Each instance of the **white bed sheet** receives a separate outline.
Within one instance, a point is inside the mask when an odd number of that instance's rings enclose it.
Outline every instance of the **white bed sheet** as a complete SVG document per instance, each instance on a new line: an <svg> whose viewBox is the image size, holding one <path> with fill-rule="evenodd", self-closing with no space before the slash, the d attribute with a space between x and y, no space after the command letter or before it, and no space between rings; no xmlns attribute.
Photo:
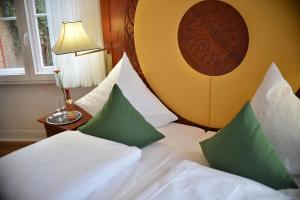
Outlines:
<svg viewBox="0 0 300 200"><path fill-rule="evenodd" d="M199 142L211 137L213 134L206 133L203 129L176 123L171 123L171 124L157 129L167 137L162 140L148 146L143 149L142 156L140 160L131 166L128 170L124 171L107 184L104 188L96 191L88 198L91 200L100 200L105 199L109 200L118 199L126 199L130 200L133 199L146 188L156 181L159 177L163 175L179 162L179 161L188 159L204 165L208 165L200 147Z"/></svg>
<svg viewBox="0 0 300 200"><path fill-rule="evenodd" d="M158 179L157 181L138 196L136 200L191 200L195 199L208 200L218 200L222 199L231 200L251 200L255 199L266 200L289 200L293 199L293 196L289 196L281 193L260 183L243 177L217 170L197 164L197 163L186 160L179 163L166 174Z"/></svg>
<svg viewBox="0 0 300 200"><path fill-rule="evenodd" d="M299 199L300 195L300 188L296 189L285 189L277 190L280 192L285 194L289 196L296 197L295 199ZM293 176L292 177L298 186L300 187L300 175L296 176L291 175ZM212 135L212 136L216 134L217 134L217 132L209 131L205 133L209 134Z"/></svg>

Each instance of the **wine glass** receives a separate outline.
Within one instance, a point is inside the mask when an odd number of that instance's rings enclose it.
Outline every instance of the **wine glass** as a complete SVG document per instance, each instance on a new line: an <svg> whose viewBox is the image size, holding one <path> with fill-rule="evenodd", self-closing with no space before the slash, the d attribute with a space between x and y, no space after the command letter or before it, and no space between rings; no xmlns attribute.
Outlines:
<svg viewBox="0 0 300 200"><path fill-rule="evenodd" d="M62 122L63 119L61 117L61 112L60 99L58 96L56 99L56 112L58 116L58 121L61 122Z"/></svg>
<svg viewBox="0 0 300 200"><path fill-rule="evenodd" d="M61 110L63 116L63 120L66 120L66 111L65 102L66 104L64 97L62 96L60 96Z"/></svg>

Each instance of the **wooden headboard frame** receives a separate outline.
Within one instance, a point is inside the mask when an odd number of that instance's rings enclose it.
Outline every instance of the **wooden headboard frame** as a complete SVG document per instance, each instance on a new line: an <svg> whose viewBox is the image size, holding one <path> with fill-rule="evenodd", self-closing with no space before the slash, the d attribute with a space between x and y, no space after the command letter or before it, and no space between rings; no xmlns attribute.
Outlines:
<svg viewBox="0 0 300 200"><path fill-rule="evenodd" d="M296 93L296 95L300 100L300 87Z"/></svg>
<svg viewBox="0 0 300 200"><path fill-rule="evenodd" d="M135 48L134 35L134 23L135 13L138 1L139 0L100 0L101 8L102 26L104 42L104 46L107 50L107 54L108 53L112 55L112 62L114 66L122 56L122 55L125 50L135 70L142 79L149 89L155 94L147 82L140 66L137 56ZM179 119L177 122L184 124L196 126L202 128L206 130L210 130L215 131L219 129L204 126L194 123L184 118L177 114ZM300 98L300 87L296 95Z"/></svg>
<svg viewBox="0 0 300 200"><path fill-rule="evenodd" d="M101 7L102 27L103 32L104 46L107 50L107 54L108 53L112 55L112 62L114 66L122 56L125 50L135 70L147 85L149 86L143 74L139 63L137 58L134 41L134 20L136 8L138 0L100 0Z"/></svg>
<svg viewBox="0 0 300 200"><path fill-rule="evenodd" d="M134 23L135 13L138 1L139 0L100 0L101 9L102 25L104 43L104 47L107 49L107 53L112 54L112 62L114 66L122 56L122 55L125 50L135 70L150 90L155 94L146 80L139 63L136 52L135 48L134 35ZM205 130L210 130L215 131L219 129L204 126L197 124L186 119L182 117L176 113L179 119L177 122L180 123L199 127Z"/></svg>

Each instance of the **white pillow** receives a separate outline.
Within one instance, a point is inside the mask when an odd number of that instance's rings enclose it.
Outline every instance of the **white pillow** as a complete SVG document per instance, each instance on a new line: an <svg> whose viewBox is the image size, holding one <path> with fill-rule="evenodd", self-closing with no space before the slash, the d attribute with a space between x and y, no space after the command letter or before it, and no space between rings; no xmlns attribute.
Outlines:
<svg viewBox="0 0 300 200"><path fill-rule="evenodd" d="M257 90L256 93L251 102L253 110L261 124L266 136L273 145L275 149L283 161L289 173L293 175L300 175L300 100L295 95L291 87L281 74L275 63L272 63L264 78L262 83Z"/></svg>
<svg viewBox="0 0 300 200"><path fill-rule="evenodd" d="M155 127L159 127L167 124L178 119L178 118L163 105L156 96L154 96L151 92L145 85L133 68L125 52L121 59L114 68L104 80L96 88L86 95L74 103L79 106L94 116L98 112L102 109L109 96L113 86L116 83L121 89L123 94L134 107L145 119L148 122Z"/></svg>
<svg viewBox="0 0 300 200"><path fill-rule="evenodd" d="M119 73L121 68L122 62L122 58L115 66L105 79L95 88L90 92L75 102L76 106L77 105L89 113L93 116L102 109L105 103L108 99L114 85L119 76Z"/></svg>

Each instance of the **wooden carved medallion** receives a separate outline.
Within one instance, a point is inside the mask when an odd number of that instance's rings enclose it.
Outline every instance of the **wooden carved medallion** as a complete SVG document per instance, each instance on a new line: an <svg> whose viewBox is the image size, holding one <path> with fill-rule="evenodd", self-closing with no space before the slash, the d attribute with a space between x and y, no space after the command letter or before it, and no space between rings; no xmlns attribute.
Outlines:
<svg viewBox="0 0 300 200"><path fill-rule="evenodd" d="M211 76L219 76L230 72L239 66L246 54L248 47L249 39L248 30L245 22L237 10L228 4L221 1L213 0L207 0L198 3L191 7L184 15L180 23L178 33L178 42L181 53L188 64L198 72Z"/></svg>

